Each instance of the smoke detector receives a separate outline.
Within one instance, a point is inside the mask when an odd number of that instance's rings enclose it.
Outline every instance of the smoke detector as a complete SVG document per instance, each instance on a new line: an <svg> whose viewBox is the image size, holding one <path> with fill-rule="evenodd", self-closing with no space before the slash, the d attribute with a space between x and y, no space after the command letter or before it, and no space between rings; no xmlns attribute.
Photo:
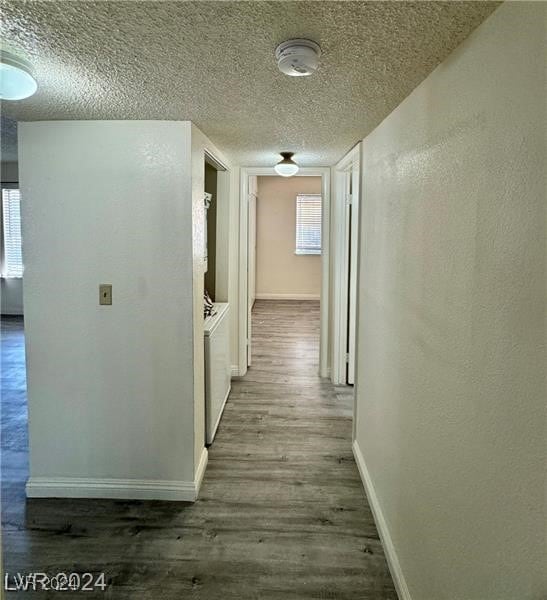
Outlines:
<svg viewBox="0 0 547 600"><path fill-rule="evenodd" d="M311 40L303 39L292 39L281 43L276 49L275 54L278 66L281 72L290 76L308 76L314 73L318 67L321 50L319 45Z"/></svg>

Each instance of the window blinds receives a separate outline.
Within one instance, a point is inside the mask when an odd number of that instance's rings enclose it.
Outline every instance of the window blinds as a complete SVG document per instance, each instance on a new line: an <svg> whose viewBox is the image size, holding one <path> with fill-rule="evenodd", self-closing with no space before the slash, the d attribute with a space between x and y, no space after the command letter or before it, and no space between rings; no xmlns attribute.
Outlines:
<svg viewBox="0 0 547 600"><path fill-rule="evenodd" d="M2 188L3 225L4 249L4 271L3 275L8 278L18 278L22 277L23 273L21 234L20 201L20 193L18 189L14 189Z"/></svg>
<svg viewBox="0 0 547 600"><path fill-rule="evenodd" d="M299 194L296 198L296 254L321 254L321 196L312 194Z"/></svg>

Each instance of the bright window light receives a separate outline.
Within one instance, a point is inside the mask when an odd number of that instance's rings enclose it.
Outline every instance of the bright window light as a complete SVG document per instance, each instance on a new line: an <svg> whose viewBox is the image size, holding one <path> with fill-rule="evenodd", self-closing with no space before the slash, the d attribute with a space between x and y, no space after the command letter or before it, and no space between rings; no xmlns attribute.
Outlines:
<svg viewBox="0 0 547 600"><path fill-rule="evenodd" d="M321 255L321 227L322 199L320 195L312 194L299 194L296 198L296 248L295 253L299 255Z"/></svg>
<svg viewBox="0 0 547 600"><path fill-rule="evenodd" d="M23 275L22 250L21 229L20 202L20 193L19 189L2 188L3 229L4 246L3 267L3 276L7 278L21 278Z"/></svg>

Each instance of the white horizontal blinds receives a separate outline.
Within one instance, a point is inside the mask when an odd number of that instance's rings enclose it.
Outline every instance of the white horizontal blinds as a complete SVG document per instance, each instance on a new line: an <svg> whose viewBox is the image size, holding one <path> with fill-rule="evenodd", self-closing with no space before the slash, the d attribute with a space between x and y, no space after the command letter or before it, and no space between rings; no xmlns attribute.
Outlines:
<svg viewBox="0 0 547 600"><path fill-rule="evenodd" d="M321 254L321 196L313 194L299 194L296 198L296 254Z"/></svg>
<svg viewBox="0 0 547 600"><path fill-rule="evenodd" d="M4 251L4 277L20 278L23 274L21 231L20 204L20 191L17 189L12 189L2 188L3 223Z"/></svg>

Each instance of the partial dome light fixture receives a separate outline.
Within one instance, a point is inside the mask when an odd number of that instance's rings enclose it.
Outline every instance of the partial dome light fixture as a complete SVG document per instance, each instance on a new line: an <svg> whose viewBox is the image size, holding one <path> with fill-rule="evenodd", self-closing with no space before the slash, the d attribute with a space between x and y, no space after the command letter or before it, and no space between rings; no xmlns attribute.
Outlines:
<svg viewBox="0 0 547 600"><path fill-rule="evenodd" d="M0 100L21 100L32 96L37 90L37 83L34 77L31 65L27 61L12 53L2 50L0 53Z"/></svg>
<svg viewBox="0 0 547 600"><path fill-rule="evenodd" d="M294 154L293 152L281 152L282 160L274 166L274 169L278 175L285 177L290 177L295 175L299 170L299 166L294 162L292 158Z"/></svg>
<svg viewBox="0 0 547 600"><path fill-rule="evenodd" d="M292 39L282 43L276 48L275 55L279 70L286 75L298 77L312 75L317 69L319 65L319 59L321 55L321 48L317 43L311 40L303 39Z"/></svg>

